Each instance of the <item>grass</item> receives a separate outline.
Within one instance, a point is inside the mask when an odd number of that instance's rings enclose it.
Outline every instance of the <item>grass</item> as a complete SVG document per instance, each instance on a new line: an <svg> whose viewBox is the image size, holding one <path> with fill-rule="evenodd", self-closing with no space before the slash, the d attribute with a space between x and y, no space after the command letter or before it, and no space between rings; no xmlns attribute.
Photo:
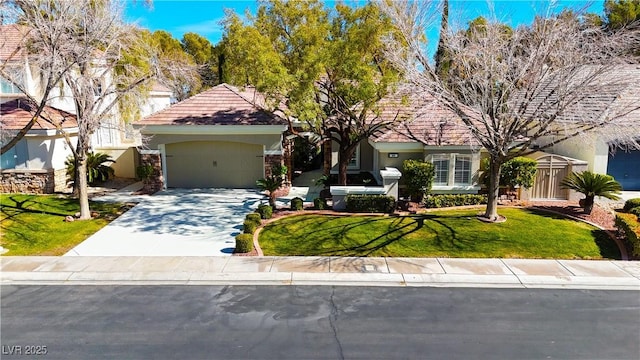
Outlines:
<svg viewBox="0 0 640 360"><path fill-rule="evenodd" d="M22 255L62 255L100 229L125 211L127 207L122 204L95 202L90 203L91 210L99 213L93 220L67 222L63 221L65 216L72 215L79 211L79 205L76 199L52 195L1 194L0 199L0 228L2 232L0 243L4 248L10 250L3 255L9 256Z"/></svg>
<svg viewBox="0 0 640 360"><path fill-rule="evenodd" d="M500 213L509 219L503 224L487 224L476 219L477 210L450 210L418 215L397 217L301 215L281 219L266 226L260 234L259 243L265 255L346 256L436 257L505 258L601 259L620 259L620 253L614 242L602 231L588 224L568 219L561 216L531 209L504 208Z"/></svg>

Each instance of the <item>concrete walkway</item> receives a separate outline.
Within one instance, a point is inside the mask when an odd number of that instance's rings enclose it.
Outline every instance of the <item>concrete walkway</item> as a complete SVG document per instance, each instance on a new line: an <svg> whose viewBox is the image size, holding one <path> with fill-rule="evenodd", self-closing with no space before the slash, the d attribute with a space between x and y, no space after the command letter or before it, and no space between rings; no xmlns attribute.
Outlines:
<svg viewBox="0 0 640 360"><path fill-rule="evenodd" d="M246 257L236 256L226 257L215 256L211 257L0 257L0 284L42 284L65 285L100 284L160 285L164 284L185 285L217 285L224 284L247 285L325 285L398 286L468 287L533 288L640 290L640 262L626 261L492 259L412 258L349 258L327 257Z"/></svg>

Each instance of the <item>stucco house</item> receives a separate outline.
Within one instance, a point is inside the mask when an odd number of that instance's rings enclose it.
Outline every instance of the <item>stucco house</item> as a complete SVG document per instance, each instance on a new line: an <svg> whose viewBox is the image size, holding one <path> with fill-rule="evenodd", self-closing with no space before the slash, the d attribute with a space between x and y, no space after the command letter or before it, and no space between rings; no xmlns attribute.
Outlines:
<svg viewBox="0 0 640 360"><path fill-rule="evenodd" d="M149 141L145 144L146 150L141 150L142 161L155 166L161 182L157 187L200 188L216 187L223 188L254 188L257 180L270 174L272 164L277 163L281 164L288 161L283 143L288 126L285 120L263 109L255 100L239 89L227 84L221 84L135 122L134 126Z"/></svg>
<svg viewBox="0 0 640 360"><path fill-rule="evenodd" d="M62 133L42 119L7 153L2 156L0 191L47 193L64 189L66 185L64 160L72 154ZM134 178L137 155L135 149L140 143L140 139L129 125L123 121L116 106L110 119L102 124L92 137L92 147L94 151L107 153L117 162L112 165L116 176ZM23 48L23 43L28 29L23 26L13 25L0 25L0 61L19 75L18 80L27 93L37 99L41 99L44 95L41 86L40 70L30 65ZM16 84L0 77L0 122L2 126L3 144L27 124L35 112L34 106L28 104L25 93L21 92ZM75 147L77 130L73 98L66 86L57 86L52 89L42 117L51 116L69 118L73 116L73 120L65 120L62 127ZM142 117L170 105L171 91L167 88L158 84L153 84L146 102L140 109Z"/></svg>

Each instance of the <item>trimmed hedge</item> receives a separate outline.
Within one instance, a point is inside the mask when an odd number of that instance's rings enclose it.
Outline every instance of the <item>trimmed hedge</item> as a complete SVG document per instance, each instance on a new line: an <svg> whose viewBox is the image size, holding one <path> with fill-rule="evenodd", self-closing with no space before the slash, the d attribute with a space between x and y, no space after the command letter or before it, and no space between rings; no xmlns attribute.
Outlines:
<svg viewBox="0 0 640 360"><path fill-rule="evenodd" d="M252 234L256 231L260 224L250 220L245 220L243 223L243 232L246 234Z"/></svg>
<svg viewBox="0 0 640 360"><path fill-rule="evenodd" d="M640 217L640 206L632 208L627 212L634 215L636 215L639 219Z"/></svg>
<svg viewBox="0 0 640 360"><path fill-rule="evenodd" d="M299 198L300 197L296 197L292 199L291 202L290 206L291 210L296 211L303 210L303 199Z"/></svg>
<svg viewBox="0 0 640 360"><path fill-rule="evenodd" d="M426 197L423 202L426 208L436 208L449 207L469 205L487 204L487 199L486 195L466 194L445 194L443 195L431 195Z"/></svg>
<svg viewBox="0 0 640 360"><path fill-rule="evenodd" d="M637 216L632 214L622 213L617 213L616 215L615 224L618 229L619 230L624 233L626 242L631 251L634 256L640 256L640 223Z"/></svg>
<svg viewBox="0 0 640 360"><path fill-rule="evenodd" d="M255 212L259 213L262 219L269 219L272 217L273 209L270 205L264 204L260 204Z"/></svg>
<svg viewBox="0 0 640 360"><path fill-rule="evenodd" d="M235 237L235 239L236 243L234 253L248 253L254 250L253 242L253 235L251 234L240 234Z"/></svg>
<svg viewBox="0 0 640 360"><path fill-rule="evenodd" d="M328 209L328 205L326 199L322 198L315 198L313 202L314 202L314 208L317 210L324 210Z"/></svg>
<svg viewBox="0 0 640 360"><path fill-rule="evenodd" d="M393 213L396 205L395 199L391 196L379 195L347 195L346 200L346 209L348 212L383 213Z"/></svg>
<svg viewBox="0 0 640 360"><path fill-rule="evenodd" d="M623 208L623 211L628 212L632 209L638 207L640 207L640 198L634 198L626 201Z"/></svg>
<svg viewBox="0 0 640 360"><path fill-rule="evenodd" d="M259 224L261 224L261 215L258 213L254 212L246 215L245 220L247 220L255 222Z"/></svg>

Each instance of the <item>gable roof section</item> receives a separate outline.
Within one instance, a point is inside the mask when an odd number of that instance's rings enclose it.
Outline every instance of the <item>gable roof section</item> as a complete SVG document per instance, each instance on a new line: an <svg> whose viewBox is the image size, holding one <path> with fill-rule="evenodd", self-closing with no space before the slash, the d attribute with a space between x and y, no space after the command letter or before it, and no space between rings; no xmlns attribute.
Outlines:
<svg viewBox="0 0 640 360"><path fill-rule="evenodd" d="M3 128L7 130L17 131L22 129L28 124L37 108L24 99L16 99L0 104L0 123ZM78 126L75 115L53 107L45 106L40 117L33 126L31 130L55 130L56 127L44 119L48 119L54 122L59 122L64 129L75 128Z"/></svg>
<svg viewBox="0 0 640 360"><path fill-rule="evenodd" d="M237 125L285 125L286 121L270 113L244 96L237 88L227 84L221 84L144 118L135 124L140 126L159 125Z"/></svg>

